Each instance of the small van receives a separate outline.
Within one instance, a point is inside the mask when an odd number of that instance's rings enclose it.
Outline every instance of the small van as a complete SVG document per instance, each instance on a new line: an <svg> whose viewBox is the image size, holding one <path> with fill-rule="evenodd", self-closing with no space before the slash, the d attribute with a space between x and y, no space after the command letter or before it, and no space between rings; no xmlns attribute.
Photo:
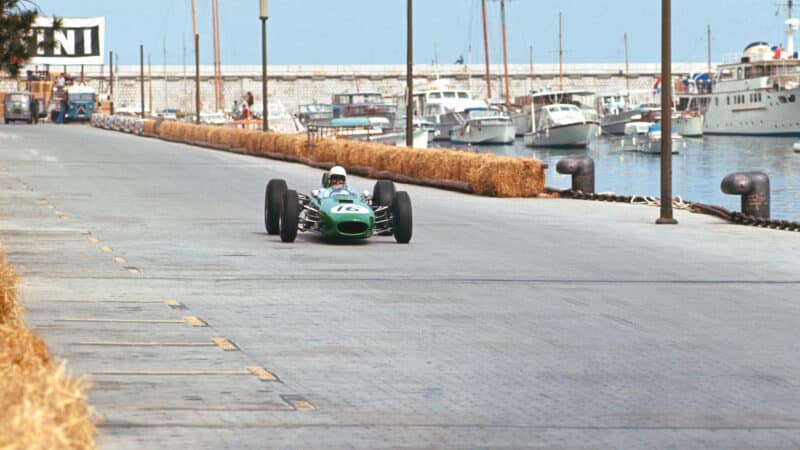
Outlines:
<svg viewBox="0 0 800 450"><path fill-rule="evenodd" d="M33 123L32 108L32 97L30 93L21 91L19 92L8 92L4 99L4 120L6 124L12 121L21 120L29 123Z"/></svg>

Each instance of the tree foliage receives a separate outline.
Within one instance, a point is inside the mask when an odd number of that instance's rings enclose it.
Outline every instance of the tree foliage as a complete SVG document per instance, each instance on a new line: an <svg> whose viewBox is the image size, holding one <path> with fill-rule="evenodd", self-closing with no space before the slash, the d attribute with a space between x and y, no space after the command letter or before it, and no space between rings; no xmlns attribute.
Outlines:
<svg viewBox="0 0 800 450"><path fill-rule="evenodd" d="M26 62L30 60L36 50L36 42L31 35L32 28L40 10L36 4L29 0L0 0L0 72L6 72L15 78ZM54 48L57 42L51 37L47 37L44 41L39 43L39 49ZM61 29L61 20L56 18L53 25L56 30Z"/></svg>

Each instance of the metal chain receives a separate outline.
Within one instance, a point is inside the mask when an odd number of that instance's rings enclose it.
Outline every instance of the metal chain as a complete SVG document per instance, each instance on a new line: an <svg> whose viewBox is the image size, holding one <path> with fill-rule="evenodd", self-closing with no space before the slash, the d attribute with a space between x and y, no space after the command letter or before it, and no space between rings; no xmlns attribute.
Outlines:
<svg viewBox="0 0 800 450"><path fill-rule="evenodd" d="M728 210L722 207L687 201L675 196L673 200L673 208L687 210L691 212L711 215L735 224L755 226L780 230L800 232L800 222L765 218L747 215L742 213ZM659 197L616 195L612 193L586 193L582 191L569 189L561 190L546 187L547 194L556 194L562 198L627 203L639 205L660 206L661 202Z"/></svg>

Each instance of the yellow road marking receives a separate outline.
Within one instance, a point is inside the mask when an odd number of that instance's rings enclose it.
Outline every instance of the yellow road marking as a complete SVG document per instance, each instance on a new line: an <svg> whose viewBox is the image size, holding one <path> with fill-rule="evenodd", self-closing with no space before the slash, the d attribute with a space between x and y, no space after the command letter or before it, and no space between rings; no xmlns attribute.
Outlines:
<svg viewBox="0 0 800 450"><path fill-rule="evenodd" d="M160 375L164 376L169 375L249 375L249 371L237 370L184 370L162 371L154 371L142 370L138 371L130 370L108 370L104 371L96 371L91 373L94 375Z"/></svg>
<svg viewBox="0 0 800 450"><path fill-rule="evenodd" d="M175 323L179 324L188 322L184 320L170 320L148 319L125 319L103 318L62 318L55 321L68 322L97 322L120 323L137 323L158 324Z"/></svg>
<svg viewBox="0 0 800 450"><path fill-rule="evenodd" d="M248 366L247 369L250 373L254 375L258 378L263 381L277 381L277 377L273 374L264 368L259 366Z"/></svg>
<svg viewBox="0 0 800 450"><path fill-rule="evenodd" d="M196 317L192 316L186 316L188 317L184 317L183 321L188 324L192 326L199 327L205 327L209 325L204 321Z"/></svg>
<svg viewBox="0 0 800 450"><path fill-rule="evenodd" d="M182 306L182 304L180 301L174 300L166 300L165 303L169 306Z"/></svg>
<svg viewBox="0 0 800 450"><path fill-rule="evenodd" d="M109 246L103 246L99 249L103 252L109 253L113 251Z"/></svg>
<svg viewBox="0 0 800 450"><path fill-rule="evenodd" d="M238 351L239 349L234 343L229 340L225 338L212 338L212 342L221 349L225 351Z"/></svg>
<svg viewBox="0 0 800 450"><path fill-rule="evenodd" d="M55 302L72 303L109 303L113 304L117 303L126 304L130 303L133 304L159 304L164 303L160 300L59 300Z"/></svg>
<svg viewBox="0 0 800 450"><path fill-rule="evenodd" d="M291 403L294 408L298 410L316 410L316 409L311 403L306 400L293 400Z"/></svg>
<svg viewBox="0 0 800 450"><path fill-rule="evenodd" d="M96 243L100 241L96 238L94 237L90 237L86 239L89 240L87 241L94 243Z"/></svg>
<svg viewBox="0 0 800 450"><path fill-rule="evenodd" d="M83 341L76 344L81 345L106 346L159 346L182 347L204 347L213 346L216 344L209 342L160 342L156 341L152 342L118 341Z"/></svg>
<svg viewBox="0 0 800 450"><path fill-rule="evenodd" d="M142 272L138 269L134 268L127 268L127 271L130 273L137 274Z"/></svg>
<svg viewBox="0 0 800 450"><path fill-rule="evenodd" d="M115 256L114 261L117 263L124 263L127 261L122 257L118 257L120 256L116 257Z"/></svg>

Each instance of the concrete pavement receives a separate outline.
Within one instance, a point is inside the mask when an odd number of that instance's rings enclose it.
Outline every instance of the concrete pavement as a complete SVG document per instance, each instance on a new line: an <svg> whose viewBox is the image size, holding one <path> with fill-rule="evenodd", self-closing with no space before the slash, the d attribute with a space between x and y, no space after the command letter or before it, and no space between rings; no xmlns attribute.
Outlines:
<svg viewBox="0 0 800 450"><path fill-rule="evenodd" d="M73 371L93 378L91 400L102 415L102 448L190 447L195 448L397 448L532 447L555 448L795 448L800 446L800 345L796 343L799 234L731 225L710 217L676 211L679 226L655 226L658 208L568 200L483 198L414 186L397 186L409 192L414 206L415 234L410 245L397 245L392 238L377 238L358 245L330 245L304 234L292 245L265 234L262 216L264 186L269 178L285 178L291 187L305 192L319 183L318 169L80 127L0 126L0 231L9 260L20 269L29 326L44 336L53 351L67 359ZM374 180L351 177L351 184L370 191Z"/></svg>

